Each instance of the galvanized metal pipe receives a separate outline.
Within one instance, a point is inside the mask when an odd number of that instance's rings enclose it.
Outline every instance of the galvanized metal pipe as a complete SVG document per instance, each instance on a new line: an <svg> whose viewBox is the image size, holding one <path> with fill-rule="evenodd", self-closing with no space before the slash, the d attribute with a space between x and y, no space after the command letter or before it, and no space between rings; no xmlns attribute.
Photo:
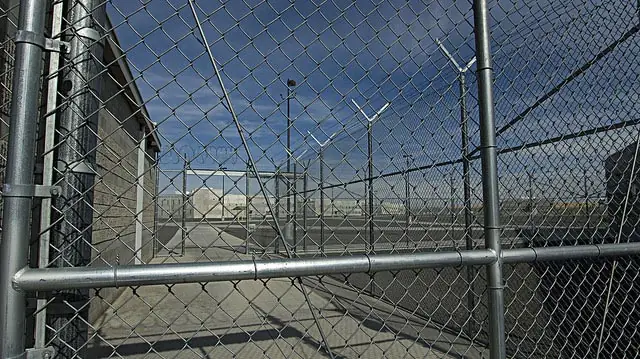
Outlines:
<svg viewBox="0 0 640 359"><path fill-rule="evenodd" d="M12 287L27 291L47 291L69 289L96 288L191 283L215 282L235 280L245 280L356 273L371 273L383 271L412 270L430 268L485 265L495 263L498 257L492 249L478 249L471 251L455 251L399 254L359 255L345 256L264 260L250 260L198 263L179 263L101 267L35 268L22 268L12 279ZM632 256L640 254L640 242L632 243L582 245L576 246L509 249L502 251L502 263L536 263L550 261L585 259L600 259L609 257Z"/></svg>
<svg viewBox="0 0 640 359"><path fill-rule="evenodd" d="M369 247L368 249L369 253L375 253L374 213L373 196L373 153L372 125L372 121L368 121L367 126L367 142L368 164L368 184L367 188L368 196L368 205L369 239Z"/></svg>
<svg viewBox="0 0 640 359"><path fill-rule="evenodd" d="M189 167L189 160L187 159L187 155L185 152L184 156L184 160L182 178L182 196L181 219L181 251L180 255L183 256L185 255L185 251L187 235L186 221L187 213L187 204L189 200L189 196L187 194L187 171Z"/></svg>
<svg viewBox="0 0 640 359"><path fill-rule="evenodd" d="M47 10L47 2L43 0L22 0L20 4L18 28L18 35L16 39L15 64L12 91L10 127L7 160L3 197L3 231L0 246L0 358L10 358L23 356L25 349L25 298L24 293L12 286L12 279L15 273L27 264L27 260L30 234L30 220L32 205L32 197L10 197L6 189L13 185L34 185L33 173L38 111L38 95L41 83L42 58L44 38L45 14Z"/></svg>
<svg viewBox="0 0 640 359"><path fill-rule="evenodd" d="M49 57L48 72L50 76L47 84L46 113L44 120L44 138L42 184L47 187L53 185L54 167L54 153L56 125L58 100L58 86L61 57L59 52L50 52ZM40 208L40 233L38 253L38 267L43 268L49 266L50 256L51 220L52 198L42 198ZM36 311L34 327L34 347L42 348L46 346L46 329L47 307L48 300L44 298L38 298L36 304ZM51 28L51 38L59 38L61 34L63 18L63 2L52 3Z"/></svg>
<svg viewBox="0 0 640 359"><path fill-rule="evenodd" d="M106 21L106 3L96 0L66 0L65 35L69 42L69 54L68 59L62 69L67 91L63 89L57 133L60 142L56 153L57 166L56 184L61 187L60 195L54 199L54 215L56 219L50 240L55 250L52 254L52 265L57 267L76 266L84 266L91 262L94 208L94 193L95 177L97 173L96 162L98 139L98 113L104 105L101 96L103 79L108 78L103 58L105 37L104 32L104 25ZM84 304L90 300L90 293L86 290L70 290L57 293L57 300L75 302L79 310L75 312L53 307L48 310L48 324L56 334L52 344L58 348L58 357L73 357L86 343L88 336L88 326L89 306Z"/></svg>
<svg viewBox="0 0 640 359"><path fill-rule="evenodd" d="M495 252L488 250L472 251L438 252L403 254L369 255L263 260L251 260L199 263L179 263L101 267L49 268L40 269L24 268L13 278L13 284L25 291L47 291L67 289L117 287L168 284L214 282L234 280L263 279L323 275L346 273L359 273L468 265L482 265L496 261Z"/></svg>
<svg viewBox="0 0 640 359"><path fill-rule="evenodd" d="M485 247L496 252L498 260L486 266L487 276L487 287L489 310L489 348L491 359L501 359L506 357L505 343L503 281L500 234L499 205L496 143L496 132L494 114L493 81L493 73L491 57L489 15L489 10L487 0L475 0L473 5L474 13L474 27L477 64L478 93L480 116L480 130L483 194Z"/></svg>

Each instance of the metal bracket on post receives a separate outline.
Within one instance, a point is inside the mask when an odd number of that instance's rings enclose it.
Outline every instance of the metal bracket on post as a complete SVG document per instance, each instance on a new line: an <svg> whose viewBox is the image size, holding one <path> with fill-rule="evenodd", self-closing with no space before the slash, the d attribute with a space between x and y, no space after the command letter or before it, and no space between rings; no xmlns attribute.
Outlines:
<svg viewBox="0 0 640 359"><path fill-rule="evenodd" d="M92 167L92 165L85 162L80 161L73 163L68 164L68 165L61 161L58 161L57 165L57 169L61 174L67 171L75 173L92 175L96 175L97 171Z"/></svg>
<svg viewBox="0 0 640 359"><path fill-rule="evenodd" d="M55 357L56 352L54 347L50 346L49 347L41 348L32 348L26 349L24 358L27 359L50 359Z"/></svg>
<svg viewBox="0 0 640 359"><path fill-rule="evenodd" d="M45 41L45 46L44 48L46 51L53 52L70 53L70 46L69 42L64 41L55 39L46 38Z"/></svg>
<svg viewBox="0 0 640 359"><path fill-rule="evenodd" d="M38 198L48 198L58 196L61 190L61 186L28 185L30 184L4 184L3 189L3 197L15 197Z"/></svg>
<svg viewBox="0 0 640 359"><path fill-rule="evenodd" d="M18 30L15 36L15 43L26 43L33 44L41 48L46 51L64 52L67 53L71 50L68 42L63 41L55 39L45 38L42 34L38 34L30 31Z"/></svg>

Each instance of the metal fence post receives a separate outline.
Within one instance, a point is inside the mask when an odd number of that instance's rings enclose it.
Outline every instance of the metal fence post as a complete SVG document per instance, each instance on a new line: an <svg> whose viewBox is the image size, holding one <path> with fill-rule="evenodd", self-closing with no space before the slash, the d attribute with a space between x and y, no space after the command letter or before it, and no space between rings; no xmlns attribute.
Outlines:
<svg viewBox="0 0 640 359"><path fill-rule="evenodd" d="M54 178L54 151L57 114L55 110L58 105L58 87L60 78L59 73L61 58L60 54L56 52L49 52L48 73L54 75L49 77L47 85L46 111L48 115L43 118L44 126L40 126L44 131L43 165L42 182L43 186L52 186ZM44 268L49 265L50 253L52 198L43 198L40 207L40 233L38 255L38 268ZM46 341L46 322L48 298L37 298L34 334L34 347L39 348L45 347ZM52 4L51 31L51 36L56 37L60 36L62 29L63 2Z"/></svg>
<svg viewBox="0 0 640 359"><path fill-rule="evenodd" d="M187 193L187 173L189 166L189 160L187 159L187 155L185 152L184 156L184 160L182 178L182 197L181 220L181 256L185 256L185 252L187 233L186 225L187 209L187 204L189 200Z"/></svg>
<svg viewBox="0 0 640 359"><path fill-rule="evenodd" d="M245 234L245 254L249 255L250 249L250 239L251 235L250 224L251 206L250 193L250 165L248 162L246 167L245 200L245 216L246 214L245 223L246 227Z"/></svg>
<svg viewBox="0 0 640 359"><path fill-rule="evenodd" d="M146 149L146 134L143 125L140 130L140 140L138 144L137 162L136 195L136 211L135 234L135 243L134 241L135 256L134 260L136 264L142 264L143 262L142 252L143 238L143 224L144 218L143 214L144 208L144 178L146 171L145 172Z"/></svg>
<svg viewBox="0 0 640 359"><path fill-rule="evenodd" d="M295 161L293 165L293 178L289 178L289 181L293 181L293 186L291 186L293 193L293 223L292 231L293 239L292 237L293 245L292 249L295 253L297 250L297 207L298 209L297 202L297 161ZM291 221L289 220L286 222L288 223Z"/></svg>
<svg viewBox="0 0 640 359"><path fill-rule="evenodd" d="M280 198L279 179L279 175L280 169L281 168L277 167L275 173L275 213L272 217L274 218L274 221L278 221L279 224L280 214ZM276 235L274 246L274 253L277 254L279 253L279 245L280 241L277 239L278 233ZM285 238L281 239L285 240Z"/></svg>
<svg viewBox="0 0 640 359"><path fill-rule="evenodd" d="M325 223L324 210L325 212L324 205L324 148L321 146L319 154L320 172L319 170L320 180L320 239L320 251L323 256L324 254L324 227Z"/></svg>
<svg viewBox="0 0 640 359"><path fill-rule="evenodd" d="M367 124L368 162L368 203L369 239L369 253L374 253L374 244L375 240L374 233L373 210L374 212L373 199L373 169L372 146L372 121L368 121Z"/></svg>
<svg viewBox="0 0 640 359"><path fill-rule="evenodd" d="M501 359L506 357L505 339L502 259L500 235L499 203L497 167L496 134L494 115L493 82L493 72L491 58L489 16L487 0L475 0L473 4L475 43L477 63L478 92L480 115L481 158L482 165L484 213L484 225L485 247L496 252L496 261L486 266L487 274L487 287L489 311L489 346L491 359Z"/></svg>
<svg viewBox="0 0 640 359"><path fill-rule="evenodd" d="M156 153L153 164L154 163L155 168L154 172L155 176L155 188L154 197L152 201L154 208L154 212L153 235L153 251L152 255L153 259L157 255L159 250L158 241L158 231L159 213L162 209L159 206L159 178L160 172L158 163L158 157Z"/></svg>
<svg viewBox="0 0 640 359"><path fill-rule="evenodd" d="M307 221L308 199L308 185L307 166L304 166L303 179L303 232L303 236L302 241L303 251L306 251L306 246L307 230L308 232L307 225Z"/></svg>
<svg viewBox="0 0 640 359"><path fill-rule="evenodd" d="M69 59L63 69L63 76L69 92L64 94L65 101L62 107L58 130L60 141L57 154L57 170L56 183L61 187L60 196L53 201L58 218L51 239L53 251L53 265L57 267L82 266L88 265L91 261L94 205L94 189L96 170L97 138L98 128L98 113L102 105L100 96L105 67L103 60L104 40L103 27L106 15L105 2L93 0L67 1L67 33L70 43ZM63 358L74 357L84 346L88 337L88 318L90 291L84 289L58 292L57 299L73 303L75 311L63 308L51 308L49 324L56 332L54 345L58 346L58 356Z"/></svg>
<svg viewBox="0 0 640 359"><path fill-rule="evenodd" d="M464 216L464 228L465 250L473 250L473 237L472 226L473 218L471 206L470 160L469 155L468 118L466 103L467 90L466 85L466 72L460 72L459 77L460 94L461 128L462 161L463 169L463 194ZM467 303L469 314L469 320L468 327L469 335L472 336L475 331L474 319L475 297L473 285L476 269L469 265L466 270L467 281L471 289L467 292Z"/></svg>
<svg viewBox="0 0 640 359"><path fill-rule="evenodd" d="M27 265L27 259L30 234L30 221L32 198L11 196L7 190L14 186L34 186L33 168L34 164L35 142L38 113L38 97L42 64L46 2L41 0L22 0L20 4L18 31L16 38L15 64L12 91L9 141L3 198L3 231L0 246L0 357L5 358L22 357L25 350L25 295L11 284L15 273Z"/></svg>

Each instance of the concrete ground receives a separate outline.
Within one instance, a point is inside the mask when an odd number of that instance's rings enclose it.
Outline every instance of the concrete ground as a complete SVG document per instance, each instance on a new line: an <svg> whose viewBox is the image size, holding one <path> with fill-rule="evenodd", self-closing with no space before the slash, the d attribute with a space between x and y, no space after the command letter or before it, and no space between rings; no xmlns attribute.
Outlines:
<svg viewBox="0 0 640 359"><path fill-rule="evenodd" d="M86 358L122 357L127 358L315 358L330 357L309 307L296 281L288 279L273 279L266 281L250 281L129 288L111 304L111 308L93 325L95 329L88 346ZM371 297L336 280L324 276L321 282L315 278L308 278L304 280L314 310L334 358L479 358L488 356L484 348L459 337L456 333L439 329L432 323ZM243 240L210 225L189 225L189 241L184 256L156 257L152 263L173 262L216 261L234 259L250 259L244 253ZM181 244L181 234L178 230L168 242L163 254L168 255L172 248Z"/></svg>

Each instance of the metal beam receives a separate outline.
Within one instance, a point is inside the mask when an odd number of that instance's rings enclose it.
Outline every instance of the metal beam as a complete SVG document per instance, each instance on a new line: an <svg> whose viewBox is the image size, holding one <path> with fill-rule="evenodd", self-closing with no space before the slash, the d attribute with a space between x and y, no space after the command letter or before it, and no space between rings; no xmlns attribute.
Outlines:
<svg viewBox="0 0 640 359"><path fill-rule="evenodd" d="M5 179L5 185L34 185L34 161L40 84L43 62L45 15L48 8L45 0L22 0L20 6L18 28L16 40L14 77L12 87L10 128ZM24 293L11 285L13 275L27 264L31 226L30 220L33 200L29 197L4 197L3 202L3 231L0 243L0 358L21 358L25 353L25 330L26 302Z"/></svg>
<svg viewBox="0 0 640 359"><path fill-rule="evenodd" d="M222 262L133 265L106 267L31 268L26 267L18 272L11 281L14 287L27 291L43 291L170 284L216 282L235 280L250 280L336 274L369 273L384 271L412 270L430 268L486 265L495 262L497 258L494 251L485 248L471 251L451 251L401 254L360 255L327 257L262 260L246 260ZM509 249L502 250L502 261L507 264L586 259L597 259L640 255L640 242L629 243Z"/></svg>

